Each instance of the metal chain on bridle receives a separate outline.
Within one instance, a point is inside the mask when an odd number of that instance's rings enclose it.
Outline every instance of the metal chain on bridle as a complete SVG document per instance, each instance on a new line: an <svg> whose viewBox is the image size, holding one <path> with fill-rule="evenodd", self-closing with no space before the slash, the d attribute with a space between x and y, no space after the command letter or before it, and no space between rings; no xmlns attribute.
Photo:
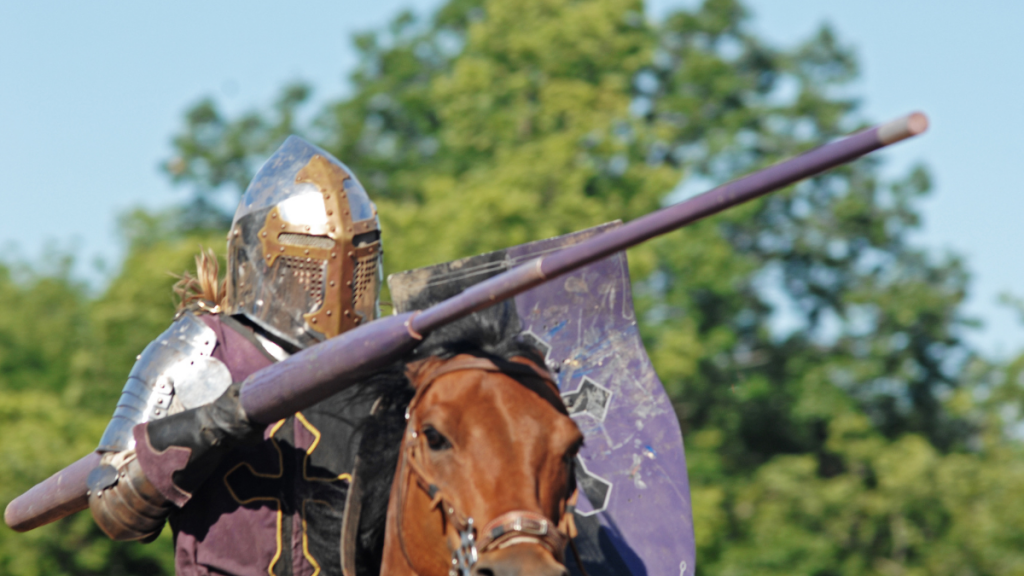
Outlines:
<svg viewBox="0 0 1024 576"><path fill-rule="evenodd" d="M480 529L472 517L461 514L454 501L444 493L423 466L420 459L423 437L413 411L426 392L440 376L454 372L468 370L480 370L503 373L519 379L528 378L541 380L554 394L554 398L560 400L558 389L551 377L528 360L515 358L500 368L491 359L463 354L446 361L412 366L409 375L417 384L417 390L406 411L407 428L403 440L400 480L401 502L405 503L410 479L415 476L416 483L431 499L430 510L439 509L444 517L445 533L451 553L450 576L469 576L480 555L489 551L524 543L538 544L545 548L560 562L564 562L564 551L567 544L571 546L578 568L587 576L572 539L577 533L573 515L578 495L576 488L564 501L564 511L557 525L540 513L522 510L508 511L491 520ZM399 505L398 512L400 546L407 562L412 565L401 531L405 505Z"/></svg>

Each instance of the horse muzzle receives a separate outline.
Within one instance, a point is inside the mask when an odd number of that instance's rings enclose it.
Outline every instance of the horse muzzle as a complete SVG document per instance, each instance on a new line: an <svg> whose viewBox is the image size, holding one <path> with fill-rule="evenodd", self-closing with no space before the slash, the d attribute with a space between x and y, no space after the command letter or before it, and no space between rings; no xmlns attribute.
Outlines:
<svg viewBox="0 0 1024 576"><path fill-rule="evenodd" d="M496 549L481 555L477 563L473 567L472 576L568 576L568 572L564 565L555 560L544 546L524 542L522 545L516 545Z"/></svg>

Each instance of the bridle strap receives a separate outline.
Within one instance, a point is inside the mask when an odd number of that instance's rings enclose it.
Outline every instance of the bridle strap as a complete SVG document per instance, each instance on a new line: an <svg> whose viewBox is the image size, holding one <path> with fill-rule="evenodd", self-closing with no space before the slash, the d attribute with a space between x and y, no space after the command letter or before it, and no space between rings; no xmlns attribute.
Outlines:
<svg viewBox="0 0 1024 576"><path fill-rule="evenodd" d="M562 558L568 537L544 515L532 512L515 510L500 515L486 524L481 531L477 544L481 552L486 552L493 549L498 549L518 543L526 539L533 541L538 541L557 557Z"/></svg>
<svg viewBox="0 0 1024 576"><path fill-rule="evenodd" d="M343 576L357 576L356 569L356 557L358 530L362 508L362 485L358 472L360 465L360 461L357 455L354 464L345 505L340 542L340 551Z"/></svg>
<svg viewBox="0 0 1024 576"><path fill-rule="evenodd" d="M356 557L358 533L362 510L363 485L359 471L361 467L361 461L357 454L354 460L343 516L340 544L341 565L343 576L357 576L356 567ZM372 404L369 415L374 416L379 412L384 396L380 396Z"/></svg>

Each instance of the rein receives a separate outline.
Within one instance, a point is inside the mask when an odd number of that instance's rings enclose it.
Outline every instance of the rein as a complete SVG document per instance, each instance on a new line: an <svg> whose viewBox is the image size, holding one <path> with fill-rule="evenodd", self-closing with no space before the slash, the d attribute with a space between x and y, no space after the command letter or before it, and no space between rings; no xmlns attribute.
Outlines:
<svg viewBox="0 0 1024 576"><path fill-rule="evenodd" d="M434 358L411 364L407 372L410 381L416 383L417 390L406 411L407 428L404 436L399 478L401 495L398 511L398 538L402 552L410 566L412 565L401 530L410 480L415 476L416 483L431 499L431 509L440 509L444 520L445 532L452 555L449 576L469 576L481 553L520 544L537 544L543 546L560 562L564 563L564 549L577 534L573 514L578 495L575 489L565 501L565 511L556 525L543 514L522 510L514 510L502 514L478 528L474 519L460 513L454 501L441 490L421 463L423 439L413 412L426 392L440 376L459 371L478 370L507 374L539 394L563 414L567 414L556 384L550 375L525 358L516 357L509 361L495 361L482 357L460 354L446 361ZM583 570L576 547L571 545L577 565ZM530 386L538 380L543 384L539 387Z"/></svg>

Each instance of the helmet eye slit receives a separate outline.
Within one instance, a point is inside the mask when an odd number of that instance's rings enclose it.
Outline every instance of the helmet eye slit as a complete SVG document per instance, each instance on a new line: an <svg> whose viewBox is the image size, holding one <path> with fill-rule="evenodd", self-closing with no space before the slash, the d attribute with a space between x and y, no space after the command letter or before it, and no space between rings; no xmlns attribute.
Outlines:
<svg viewBox="0 0 1024 576"><path fill-rule="evenodd" d="M283 244L329 250L335 247L335 241L326 236L319 236L291 233L282 233L278 235L278 241Z"/></svg>
<svg viewBox="0 0 1024 576"><path fill-rule="evenodd" d="M358 247L370 244L377 241L380 237L379 231L374 230L369 232L358 234L354 236L352 242L354 246Z"/></svg>

